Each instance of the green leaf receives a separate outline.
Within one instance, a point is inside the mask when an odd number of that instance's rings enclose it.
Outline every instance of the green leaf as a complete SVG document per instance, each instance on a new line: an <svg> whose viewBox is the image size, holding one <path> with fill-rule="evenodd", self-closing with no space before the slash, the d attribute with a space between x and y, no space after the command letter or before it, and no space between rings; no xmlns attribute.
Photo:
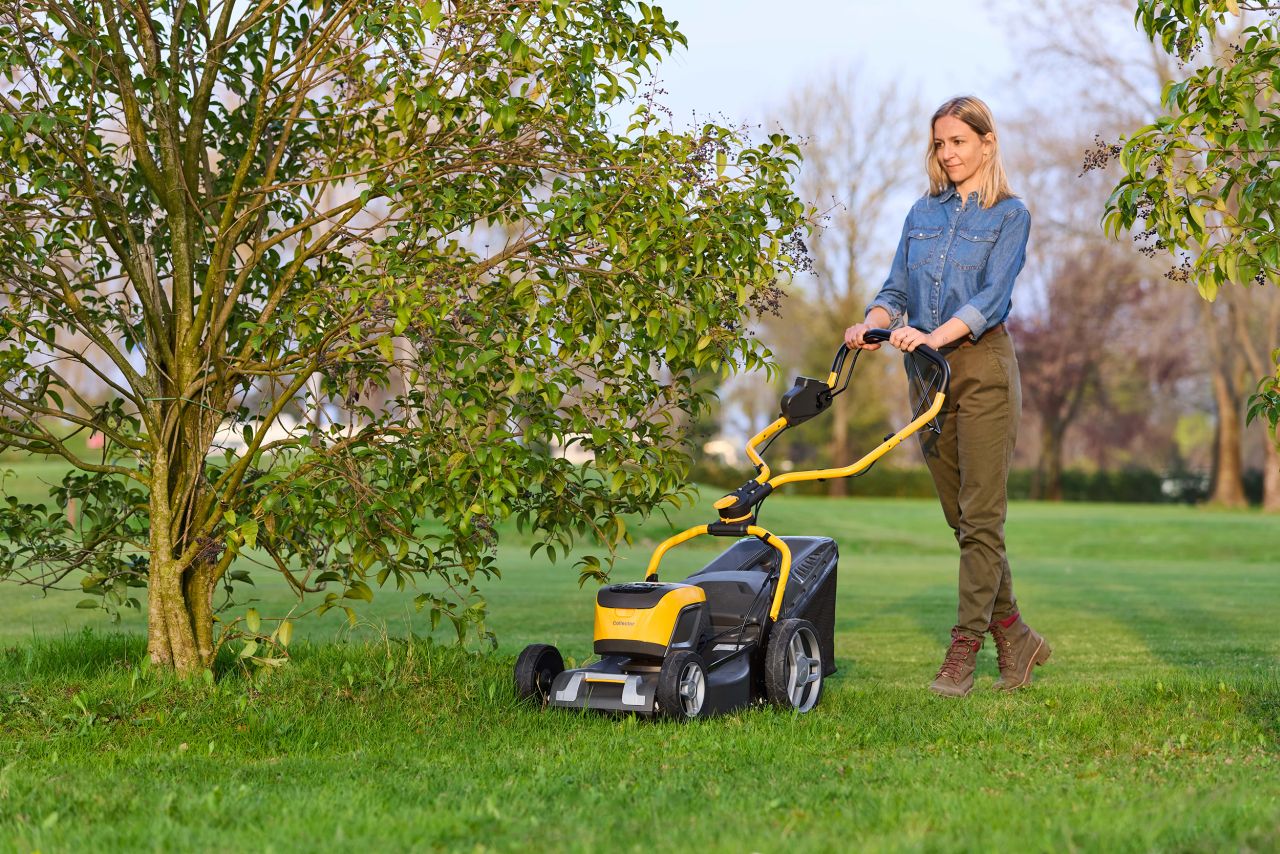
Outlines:
<svg viewBox="0 0 1280 854"><path fill-rule="evenodd" d="M240 527L240 532L244 539L245 544L250 548L254 548L256 544L256 540L259 529L259 524L257 520L253 519L247 519Z"/></svg>
<svg viewBox="0 0 1280 854"><path fill-rule="evenodd" d="M257 634L260 630L261 625L260 616L257 610L251 608L246 611L246 626L250 632Z"/></svg>
<svg viewBox="0 0 1280 854"><path fill-rule="evenodd" d="M373 592L367 584L359 580L352 580L349 584L344 594L343 598L358 600L369 602L373 602Z"/></svg>
<svg viewBox="0 0 1280 854"><path fill-rule="evenodd" d="M395 97L393 111L396 121L402 127L407 127L416 108L413 99L408 95L404 93L400 93Z"/></svg>
<svg viewBox="0 0 1280 854"><path fill-rule="evenodd" d="M1203 232L1205 225L1205 208L1192 202L1187 209L1190 216L1200 232Z"/></svg>

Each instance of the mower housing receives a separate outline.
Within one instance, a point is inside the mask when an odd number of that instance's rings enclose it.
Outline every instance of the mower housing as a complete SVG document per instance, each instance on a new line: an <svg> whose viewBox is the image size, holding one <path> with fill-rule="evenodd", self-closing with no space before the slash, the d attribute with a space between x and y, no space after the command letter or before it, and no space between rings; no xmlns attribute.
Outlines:
<svg viewBox="0 0 1280 854"><path fill-rule="evenodd" d="M778 551L756 538L742 538L682 583L639 582L605 586L597 595L594 650L602 659L588 666L559 672L550 686L548 705L653 715L662 658L682 648L693 650L706 662L706 713L727 713L765 698L763 659L770 627L769 610L779 577ZM824 676L834 673L834 621L838 551L835 541L825 537L783 537L793 556L779 620L798 618L810 621L817 630Z"/></svg>

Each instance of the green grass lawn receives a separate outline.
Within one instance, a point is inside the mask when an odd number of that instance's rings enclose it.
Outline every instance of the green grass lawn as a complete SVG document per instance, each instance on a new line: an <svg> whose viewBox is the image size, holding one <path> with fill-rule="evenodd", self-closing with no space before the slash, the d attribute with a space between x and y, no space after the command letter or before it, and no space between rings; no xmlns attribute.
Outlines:
<svg viewBox="0 0 1280 854"><path fill-rule="evenodd" d="M578 660L590 651L593 590L579 590L571 566L528 559L528 543L503 530L502 580L489 582L490 624L501 640L497 653L474 657L422 640L426 622L408 606L410 596L381 590L354 631L334 613L297 626L293 664L256 683L232 669L213 686L170 684L138 667L145 655L135 619L113 628L96 612L74 611L75 593L39 599L16 587L0 588L0 841L17 850L152 848L583 850L704 848L710 850L1174 850L1280 849L1280 521L1263 515L1148 506L1014 504L1008 539L1022 613L1054 644L1055 655L1030 688L1008 697L984 689L996 675L993 651L982 650L979 690L962 702L935 698L924 689L942 657L955 609L955 546L933 502L779 497L769 499L762 521L779 534L830 534L842 549L836 647L839 670L817 710L801 717L764 708L686 725L529 709L510 697L513 655L528 641L554 642ZM704 538L671 553L663 576L674 579L704 563L724 543ZM617 581L642 576L650 545L670 530L662 520L640 529L636 550L614 571ZM265 614L289 608L288 591L262 579L255 604ZM707 520L704 510L675 513L675 528Z"/></svg>

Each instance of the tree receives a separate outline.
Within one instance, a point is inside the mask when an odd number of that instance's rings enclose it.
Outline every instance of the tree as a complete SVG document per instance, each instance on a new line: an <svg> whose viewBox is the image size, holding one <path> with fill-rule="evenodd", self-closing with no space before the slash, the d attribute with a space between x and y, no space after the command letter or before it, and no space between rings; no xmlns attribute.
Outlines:
<svg viewBox="0 0 1280 854"><path fill-rule="evenodd" d="M1236 304L1232 313L1234 338L1237 343L1237 351L1248 366L1246 371L1254 377L1264 376L1268 373L1267 352L1257 343L1268 339L1279 344L1280 328L1280 288L1235 289ZM1269 434L1264 444L1263 509L1270 512L1280 512L1280 423L1265 418L1265 411L1268 401L1266 395L1268 386L1275 388L1269 379L1263 382L1254 400L1254 417L1262 415L1269 428Z"/></svg>
<svg viewBox="0 0 1280 854"><path fill-rule="evenodd" d="M1028 407L1035 412L1039 426L1039 458L1032 482L1032 498L1062 500L1062 478L1067 430L1077 421L1087 401L1105 401L1108 396L1106 358L1116 347L1132 305L1143 297L1137 279L1140 274L1132 260L1102 250L1076 254L1080 247L1044 234L1039 240L1053 245L1040 251L1038 278L1043 284L1042 292L1021 303L1024 307L1011 320L1011 328L1018 345L1023 389Z"/></svg>
<svg viewBox="0 0 1280 854"><path fill-rule="evenodd" d="M1280 172L1280 125L1275 70L1280 61L1280 5L1269 2L1240 3L1236 0L1140 0L1136 19L1150 38L1183 63L1195 59L1206 38L1212 39L1230 19L1251 11L1256 18L1243 26L1233 45L1166 86L1161 103L1166 114L1129 136L1119 156L1124 173L1108 202L1105 223L1109 232L1140 228L1159 245L1183 252L1185 280L1195 283L1204 299L1213 300L1224 286L1263 287L1280 285ZM1271 441L1280 441L1280 347L1270 353L1276 372L1257 381L1257 391L1250 399L1249 420L1260 416L1269 423ZM1279 344L1273 327L1271 345Z"/></svg>
<svg viewBox="0 0 1280 854"><path fill-rule="evenodd" d="M1052 82L1059 101L1070 101L1078 128L1111 140L1152 120L1160 111L1159 96L1163 83L1179 73L1179 59L1132 28L1133 4L1130 0L1095 0L1086 4L1058 1L1029 11L1012 8L1010 19L1028 58L1026 69L1055 71ZM1163 363L1173 357L1185 365L1202 361L1216 424L1212 437L1212 502L1223 504L1245 503L1241 445L1245 431L1245 388L1238 371L1239 353L1230 348L1210 346L1212 340L1228 340L1237 333L1225 310L1192 312L1202 327L1195 338L1196 358L1189 361L1183 351L1189 341L1180 334L1182 299L1170 302L1179 310L1150 318L1159 324L1147 331L1153 342L1146 355ZM1217 30L1200 51L1204 57L1220 54L1239 38L1238 25ZM1109 163L1113 158L1109 147L1101 144L1086 157L1086 170ZM1054 115L1052 125L1059 133L1071 116ZM1163 260L1167 254L1148 244L1143 253ZM1154 417L1147 424L1152 434L1158 433L1161 420ZM1176 280L1187 276L1181 268L1171 271L1165 266ZM1091 415L1087 421L1090 433L1099 424Z"/></svg>
<svg viewBox="0 0 1280 854"><path fill-rule="evenodd" d="M861 71L849 68L817 78L791 94L779 115L784 127L803 141L805 157L796 191L826 215L809 242L813 275L798 277L779 315L766 321L780 358L810 374L826 369L847 327L861 320L863 313L887 273L893 247L884 244L897 236L897 225L885 222L906 213L910 194L896 212L894 205L904 190L923 186L922 108L892 85L877 90L860 81ZM834 399L829 419L832 428L824 460L831 466L846 465L857 457L856 448L877 445L889 424L892 403L906 400L906 384L899 359L873 358L862 361L855 381L857 394L842 394ZM836 497L848 494L849 480L840 478L828 481L828 492ZM779 448L803 438L787 436L780 441ZM794 374L785 374L780 378L789 384Z"/></svg>
<svg viewBox="0 0 1280 854"><path fill-rule="evenodd" d="M113 3L102 0L0 0L0 151L0 447L61 456L72 468L52 498L82 505L74 525L60 509L10 502L0 509L0 575L39 586L77 585L110 607L138 606L130 588L147 586L149 658L187 675L210 666L221 643L243 630L242 656L275 663L268 646L287 644L292 622L248 613L214 637L214 598L266 567L329 610L372 597L371 584L427 582L416 603L464 631L485 632L477 579L494 574L495 520L515 516L554 560L584 535L611 556L627 536L623 514L648 512L677 493L687 461L674 425L707 402L688 382L693 371L760 367L764 353L737 330L755 301L773 292L805 212L788 188L799 150L780 134L756 145L723 126L676 133L641 99L625 132L611 131L609 110L633 99L650 65L684 39L658 8L628 0L424 0ZM64 366L79 364L114 392L105 404L89 400ZM574 466L544 450L577 440L596 454L593 466ZM282 414L329 412L279 436ZM242 435L242 450L210 453L215 435ZM90 458L76 442L94 431L106 446ZM586 576L607 572L598 555L579 561Z"/></svg>
<svg viewBox="0 0 1280 854"><path fill-rule="evenodd" d="M1145 283L1158 275L1156 266L1101 235L1096 226L1096 209L1110 188L1107 176L1096 172L1081 175L1079 160L1086 136L1035 110L1010 123L1007 138L1013 142L1009 165L1017 189L1029 202L1034 222L1027 263L1014 294L1010 327L1018 348L1027 431L1027 448L1034 450L1035 469L1031 483L1032 498L1061 500L1062 478L1071 433L1088 435L1090 425L1109 422L1117 413L1117 391L1154 358L1145 342L1160 339L1137 325L1151 293Z"/></svg>

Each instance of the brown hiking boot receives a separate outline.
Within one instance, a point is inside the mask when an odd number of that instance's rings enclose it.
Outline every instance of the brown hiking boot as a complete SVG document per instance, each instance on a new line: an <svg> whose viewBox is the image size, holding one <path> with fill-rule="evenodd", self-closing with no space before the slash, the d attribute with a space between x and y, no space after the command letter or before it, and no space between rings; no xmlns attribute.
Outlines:
<svg viewBox="0 0 1280 854"><path fill-rule="evenodd" d="M951 697L964 697L973 689L977 654L982 645L982 640L967 637L954 628L951 633L952 641L943 663L930 687L932 691L938 694Z"/></svg>
<svg viewBox="0 0 1280 854"><path fill-rule="evenodd" d="M988 627L996 644L998 665L1001 676L993 687L998 690L1013 690L1024 686L1032 682L1032 667L1044 664L1050 657L1052 651L1045 639L1022 621L1019 613L1005 619L994 622Z"/></svg>

